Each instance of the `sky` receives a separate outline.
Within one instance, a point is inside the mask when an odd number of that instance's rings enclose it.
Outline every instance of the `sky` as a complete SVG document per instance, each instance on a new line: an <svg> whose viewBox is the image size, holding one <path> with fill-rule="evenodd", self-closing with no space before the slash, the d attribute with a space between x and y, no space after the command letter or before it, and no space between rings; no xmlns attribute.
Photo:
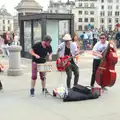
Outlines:
<svg viewBox="0 0 120 120"><path fill-rule="evenodd" d="M17 14L16 13L16 10L13 8L16 7L21 0L0 0L0 8L3 4L8 11L10 13L13 15ZM42 7L43 5L44 10L46 10L49 3L49 0L36 0ZM62 2L66 2L68 0L61 0ZM58 0L53 0L56 1L60 1ZM8 1L9 1L9 2L8 3Z"/></svg>

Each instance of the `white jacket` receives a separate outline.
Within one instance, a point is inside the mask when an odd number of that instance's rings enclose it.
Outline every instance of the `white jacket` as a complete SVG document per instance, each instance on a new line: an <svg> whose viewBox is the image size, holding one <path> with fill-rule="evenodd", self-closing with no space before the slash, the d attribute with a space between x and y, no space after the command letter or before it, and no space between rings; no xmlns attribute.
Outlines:
<svg viewBox="0 0 120 120"><path fill-rule="evenodd" d="M75 42L71 42L70 45L70 51L72 56L75 56L77 54L77 50L78 52L77 46ZM60 48L59 57L64 57L65 49L65 42L62 42L58 47L59 50ZM76 59L74 59L74 61L77 65L76 60Z"/></svg>

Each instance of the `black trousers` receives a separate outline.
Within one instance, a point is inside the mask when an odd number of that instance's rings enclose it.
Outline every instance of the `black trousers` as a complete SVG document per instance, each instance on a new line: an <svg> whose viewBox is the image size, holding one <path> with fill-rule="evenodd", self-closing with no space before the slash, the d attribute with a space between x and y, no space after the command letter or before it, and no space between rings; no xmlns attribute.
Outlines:
<svg viewBox="0 0 120 120"><path fill-rule="evenodd" d="M97 43L97 39L95 38L93 38L93 46Z"/></svg>
<svg viewBox="0 0 120 120"><path fill-rule="evenodd" d="M79 76L79 69L77 65L73 63L68 67L66 68L67 80L67 87L70 88L71 86L72 72L73 70L74 76L74 85L77 85L78 84Z"/></svg>
<svg viewBox="0 0 120 120"><path fill-rule="evenodd" d="M0 80L0 90L2 88L2 84Z"/></svg>
<svg viewBox="0 0 120 120"><path fill-rule="evenodd" d="M92 75L91 80L91 84L90 82L91 87L94 87L96 75L97 68L99 67L100 63L100 59L94 59L93 62Z"/></svg>

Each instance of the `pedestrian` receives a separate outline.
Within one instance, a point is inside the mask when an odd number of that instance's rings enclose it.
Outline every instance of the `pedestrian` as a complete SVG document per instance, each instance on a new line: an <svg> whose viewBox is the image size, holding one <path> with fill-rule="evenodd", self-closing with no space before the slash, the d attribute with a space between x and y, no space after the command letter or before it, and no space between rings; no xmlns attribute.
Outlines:
<svg viewBox="0 0 120 120"><path fill-rule="evenodd" d="M93 33L92 29L90 29L88 35L89 43L89 47L91 50L93 43Z"/></svg>
<svg viewBox="0 0 120 120"><path fill-rule="evenodd" d="M87 49L88 39L88 34L85 32L83 32L83 46L85 51Z"/></svg>
<svg viewBox="0 0 120 120"><path fill-rule="evenodd" d="M73 42L76 43L78 52L80 52L80 42L78 36L75 34L72 39ZM79 53L76 57L76 60L77 64L78 64L80 60L80 56Z"/></svg>
<svg viewBox="0 0 120 120"><path fill-rule="evenodd" d="M117 48L120 48L120 29L119 27L117 34L116 32L116 36L115 39L116 37Z"/></svg>
<svg viewBox="0 0 120 120"><path fill-rule="evenodd" d="M33 96L34 96L35 88L36 81L37 77L37 64L41 64L46 63L46 58L48 54L48 58L51 62L52 58L52 48L50 44L51 44L52 38L50 36L46 35L43 40L42 42L39 42L33 45L32 50L31 48L30 53L32 56L32 77L31 84L30 95ZM46 73L44 72L39 72L40 77L42 85L42 92L47 92L46 86L45 81L46 83Z"/></svg>
<svg viewBox="0 0 120 120"><path fill-rule="evenodd" d="M7 33L3 33L2 38L2 47L1 45L3 52L3 57L7 56L8 57L9 56L9 52L8 48L10 39L8 33L6 32Z"/></svg>
<svg viewBox="0 0 120 120"><path fill-rule="evenodd" d="M97 27L93 32L93 48L96 43L97 43L98 39L98 32Z"/></svg>

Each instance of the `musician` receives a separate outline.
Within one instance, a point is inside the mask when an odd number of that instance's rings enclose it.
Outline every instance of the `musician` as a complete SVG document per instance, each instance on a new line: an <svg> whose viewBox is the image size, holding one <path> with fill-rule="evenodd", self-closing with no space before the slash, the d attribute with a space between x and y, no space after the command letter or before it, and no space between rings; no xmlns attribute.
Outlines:
<svg viewBox="0 0 120 120"><path fill-rule="evenodd" d="M101 59L103 56L102 55L103 51L107 48L108 42L107 40L106 42L106 35L103 33L102 33L99 38L101 40L97 42L93 48L93 52L92 53L94 58L93 61L93 67L92 71L91 84L90 82L91 87L95 87L94 86L96 75L97 68L99 67ZM107 88L101 88L105 90Z"/></svg>
<svg viewBox="0 0 120 120"><path fill-rule="evenodd" d="M32 56L32 79L31 84L30 95L34 96L34 92L35 90L34 88L36 83L37 75L37 64L44 63L46 62L46 57L48 54L48 58L51 62L52 58L52 48L50 44L52 40L50 36L46 35L43 40L42 42L39 42L33 45L32 50L31 48L30 53ZM40 73L40 77L42 86L42 90L43 92L47 92L47 89L45 87L45 81L46 77L45 72L40 72L39 75Z"/></svg>
<svg viewBox="0 0 120 120"><path fill-rule="evenodd" d="M70 56L75 56L77 52L78 51L77 46L75 42L72 42L72 38L71 38L70 34L65 34L65 37L64 35L63 40L64 42L60 44L58 48L59 56L59 57L63 57L67 55ZM76 59L71 59L70 64L71 62L70 66L69 66L65 69L67 76L67 87L70 88L71 86L72 70L75 76L74 77L74 86L77 85L79 77L79 69L77 64L76 61L75 63Z"/></svg>

